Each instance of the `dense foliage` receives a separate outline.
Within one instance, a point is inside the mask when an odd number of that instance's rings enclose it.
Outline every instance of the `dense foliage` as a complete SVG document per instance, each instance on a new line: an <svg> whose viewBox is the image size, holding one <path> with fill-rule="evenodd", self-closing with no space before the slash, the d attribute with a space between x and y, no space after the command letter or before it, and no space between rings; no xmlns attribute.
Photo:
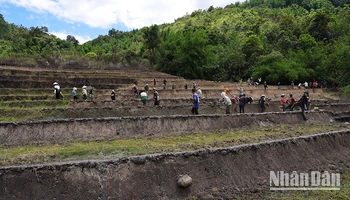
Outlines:
<svg viewBox="0 0 350 200"><path fill-rule="evenodd" d="M242 3L238 2L222 8L210 7L206 10L198 10L177 19L171 24L154 25L137 30L125 32L112 29L105 35L88 42L81 44L72 36L68 36L66 40L62 40L50 34L46 27L35 27L27 28L7 23L0 14L0 64L17 64L33 66L43 65L47 61L54 67L74 66L94 68L126 68L135 67L161 71L187 78L193 78L223 81L236 81L250 77L261 78L271 84L275 84L279 81L283 84L290 84L292 80L296 83L315 80L331 84L335 82L342 86L350 84L350 16L350 8L347 1L310 0L306 1L286 0L252 0Z"/></svg>

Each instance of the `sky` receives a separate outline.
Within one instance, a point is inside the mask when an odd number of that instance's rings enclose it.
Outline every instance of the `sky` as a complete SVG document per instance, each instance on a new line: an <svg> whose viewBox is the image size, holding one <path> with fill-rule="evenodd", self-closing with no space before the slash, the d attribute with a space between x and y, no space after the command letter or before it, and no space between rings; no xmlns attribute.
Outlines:
<svg viewBox="0 0 350 200"><path fill-rule="evenodd" d="M141 28L155 24L172 23L174 20L199 9L207 9L211 6L218 7L224 7L239 0L0 0L0 13L8 23L11 23L29 28L46 26L50 33L62 39L66 39L67 34L73 36L82 44L88 41L96 38L100 35L107 35L109 30L113 28L117 30L128 31Z"/></svg>

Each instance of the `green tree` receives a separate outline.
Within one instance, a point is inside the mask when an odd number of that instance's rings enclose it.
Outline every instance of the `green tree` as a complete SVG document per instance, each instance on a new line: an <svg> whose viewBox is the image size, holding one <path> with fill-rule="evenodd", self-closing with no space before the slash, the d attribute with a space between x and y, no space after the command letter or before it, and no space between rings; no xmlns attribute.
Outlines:
<svg viewBox="0 0 350 200"><path fill-rule="evenodd" d="M156 54L157 49L160 44L159 29L157 25L152 25L151 27L147 27L143 29L143 33L144 43L146 47L150 52L149 59L152 67L154 66L157 59Z"/></svg>
<svg viewBox="0 0 350 200"><path fill-rule="evenodd" d="M9 24L5 21L2 14L0 14L0 39L4 39L8 37L8 35L10 32L10 28Z"/></svg>
<svg viewBox="0 0 350 200"><path fill-rule="evenodd" d="M257 57L262 54L263 50L263 46L259 38L255 35L251 35L243 40L242 49L242 51L245 55L245 59L247 63L252 64L256 61Z"/></svg>

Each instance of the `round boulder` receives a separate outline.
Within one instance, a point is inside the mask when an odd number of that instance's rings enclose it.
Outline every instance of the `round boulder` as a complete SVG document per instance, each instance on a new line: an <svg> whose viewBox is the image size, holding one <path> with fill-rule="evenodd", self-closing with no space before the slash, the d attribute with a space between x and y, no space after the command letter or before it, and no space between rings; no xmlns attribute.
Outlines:
<svg viewBox="0 0 350 200"><path fill-rule="evenodd" d="M180 177L177 182L178 186L182 188L186 188L190 186L192 183L192 178L188 175L184 175L180 176Z"/></svg>

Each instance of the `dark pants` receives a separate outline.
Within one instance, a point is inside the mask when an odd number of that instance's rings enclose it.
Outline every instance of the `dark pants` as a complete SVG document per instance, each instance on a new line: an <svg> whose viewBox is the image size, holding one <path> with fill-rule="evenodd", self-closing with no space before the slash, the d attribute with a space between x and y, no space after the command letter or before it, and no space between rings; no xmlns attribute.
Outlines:
<svg viewBox="0 0 350 200"><path fill-rule="evenodd" d="M77 96L73 96L73 99L76 100L79 98Z"/></svg>
<svg viewBox="0 0 350 200"><path fill-rule="evenodd" d="M231 108L232 106L231 105L227 105L226 108L226 114L231 114Z"/></svg>
<svg viewBox="0 0 350 200"><path fill-rule="evenodd" d="M198 115L199 113L198 112L198 108L194 108L194 106L191 111L192 114Z"/></svg>
<svg viewBox="0 0 350 200"><path fill-rule="evenodd" d="M265 107L264 106L260 106L260 110L262 114L265 110Z"/></svg>
<svg viewBox="0 0 350 200"><path fill-rule="evenodd" d="M244 105L239 105L240 111L240 113L244 113Z"/></svg>
<svg viewBox="0 0 350 200"><path fill-rule="evenodd" d="M283 112L286 111L286 105L282 105Z"/></svg>
<svg viewBox="0 0 350 200"><path fill-rule="evenodd" d="M160 101L155 101L154 103L155 107L157 105L159 105Z"/></svg>
<svg viewBox="0 0 350 200"><path fill-rule="evenodd" d="M56 94L55 97L56 99L60 99L61 98L60 93L60 91L56 90Z"/></svg>
<svg viewBox="0 0 350 200"><path fill-rule="evenodd" d="M293 104L290 104L285 107L285 111L293 111Z"/></svg>

